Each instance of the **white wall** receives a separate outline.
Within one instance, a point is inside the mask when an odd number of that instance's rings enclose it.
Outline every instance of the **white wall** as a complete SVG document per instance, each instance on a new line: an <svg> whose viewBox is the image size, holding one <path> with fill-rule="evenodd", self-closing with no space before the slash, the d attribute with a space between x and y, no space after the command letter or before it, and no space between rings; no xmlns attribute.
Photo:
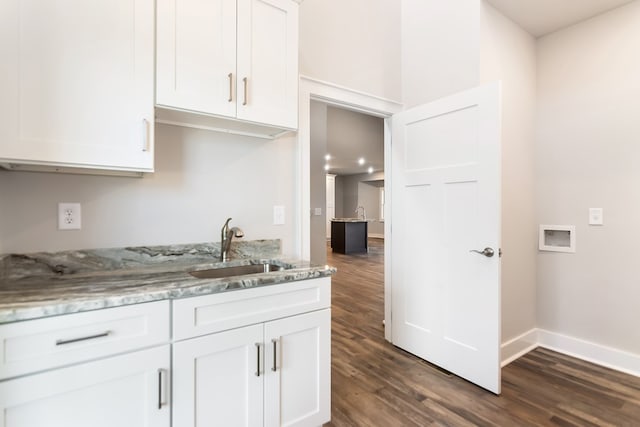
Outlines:
<svg viewBox="0 0 640 427"><path fill-rule="evenodd" d="M400 19L401 2L397 0L305 0L300 6L300 72L304 75L388 99L401 100Z"/></svg>
<svg viewBox="0 0 640 427"><path fill-rule="evenodd" d="M620 8L542 38L538 42L538 117L536 147L537 210L538 222L546 224L572 224L576 225L576 254L544 253L538 254L538 323L541 328L634 353L640 354L639 302L640 298L638 251L640 228L640 120L640 2L636 1ZM604 226L587 226L589 207L604 207Z"/></svg>
<svg viewBox="0 0 640 427"><path fill-rule="evenodd" d="M479 77L480 0L402 0L402 85L403 103L407 108L431 101L478 85Z"/></svg>
<svg viewBox="0 0 640 427"><path fill-rule="evenodd" d="M233 217L232 224L245 230L245 239L282 238L284 255L294 253L294 207L295 139L291 137L272 141L159 125L156 134L156 172L141 179L128 178L0 171L0 253L41 251L214 241L220 241L220 230L226 217ZM82 202L82 231L57 231L57 202ZM286 226L272 226L272 205L284 205L286 209Z"/></svg>
<svg viewBox="0 0 640 427"><path fill-rule="evenodd" d="M310 133L311 144L310 145L310 197L311 209L314 213L310 219L310 232L311 236L310 257L311 261L320 265L326 264L326 233L326 173L324 169L325 161L324 157L327 152L327 104L319 102L312 101L310 107L311 120ZM315 208L321 208L322 215L315 215Z"/></svg>
<svg viewBox="0 0 640 427"><path fill-rule="evenodd" d="M502 337L504 342L523 334L536 326L536 251L537 239L534 190L534 137L536 94L536 42L534 38L483 0L481 13L480 83L502 80L502 248L504 254L502 258Z"/></svg>

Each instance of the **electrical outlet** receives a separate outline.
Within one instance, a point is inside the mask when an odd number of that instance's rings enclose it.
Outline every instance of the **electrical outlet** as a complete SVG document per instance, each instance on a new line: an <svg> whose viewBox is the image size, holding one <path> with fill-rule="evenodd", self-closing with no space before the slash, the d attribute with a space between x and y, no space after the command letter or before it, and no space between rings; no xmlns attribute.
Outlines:
<svg viewBox="0 0 640 427"><path fill-rule="evenodd" d="M66 230L81 229L81 207L80 203L58 203L58 230Z"/></svg>

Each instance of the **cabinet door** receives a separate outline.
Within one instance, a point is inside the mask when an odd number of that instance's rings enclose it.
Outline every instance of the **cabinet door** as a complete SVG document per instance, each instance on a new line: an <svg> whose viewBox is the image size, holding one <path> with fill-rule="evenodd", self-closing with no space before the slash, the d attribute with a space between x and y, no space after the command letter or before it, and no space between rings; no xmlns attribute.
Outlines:
<svg viewBox="0 0 640 427"><path fill-rule="evenodd" d="M183 427L208 426L262 426L263 418L263 386L264 364L263 325L259 324L175 343L173 349L173 386L173 425Z"/></svg>
<svg viewBox="0 0 640 427"><path fill-rule="evenodd" d="M265 427L286 426L298 426L321 425L330 420L330 324L331 320L330 309L300 315L265 323L265 344L267 348L265 355Z"/></svg>
<svg viewBox="0 0 640 427"><path fill-rule="evenodd" d="M168 378L170 361L169 346L147 350L25 377L0 383L0 427L161 427L170 425L169 390Z"/></svg>
<svg viewBox="0 0 640 427"><path fill-rule="evenodd" d="M86 167L102 169L153 171L153 140L154 0L5 0L0 3L0 94L0 160L8 162Z"/></svg>
<svg viewBox="0 0 640 427"><path fill-rule="evenodd" d="M298 85L298 4L290 0L238 0L238 77L237 86L238 96L237 117L241 119L295 129L297 125Z"/></svg>
<svg viewBox="0 0 640 427"><path fill-rule="evenodd" d="M236 111L235 85L236 81L236 0L157 0L157 80L156 103L161 106L226 116L235 117Z"/></svg>

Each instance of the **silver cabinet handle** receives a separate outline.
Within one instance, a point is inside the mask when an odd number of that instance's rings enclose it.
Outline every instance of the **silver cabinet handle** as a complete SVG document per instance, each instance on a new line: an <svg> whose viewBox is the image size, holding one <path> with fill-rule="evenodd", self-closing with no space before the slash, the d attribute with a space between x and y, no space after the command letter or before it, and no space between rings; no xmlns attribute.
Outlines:
<svg viewBox="0 0 640 427"><path fill-rule="evenodd" d="M145 152L149 150L149 122L147 119L143 119L142 122L142 140L143 142L142 151Z"/></svg>
<svg viewBox="0 0 640 427"><path fill-rule="evenodd" d="M59 339L55 341L56 346L64 345L82 341L90 340L109 336L112 332L108 330L104 332L92 335L81 337L69 339Z"/></svg>
<svg viewBox="0 0 640 427"><path fill-rule="evenodd" d="M482 251L476 250L470 250L470 252L477 253L485 256L491 258L489 257L493 257L495 252L492 248L488 247L485 247Z"/></svg>
<svg viewBox="0 0 640 427"><path fill-rule="evenodd" d="M273 364L271 370L274 372L278 371L277 370L277 362L276 364L277 356L277 344L278 340L277 339L273 339L271 340L273 347Z"/></svg>
<svg viewBox="0 0 640 427"><path fill-rule="evenodd" d="M255 373L255 374L258 378L260 375L260 350L261 344L259 343L255 343L256 348L257 352L257 369Z"/></svg>
<svg viewBox="0 0 640 427"><path fill-rule="evenodd" d="M233 100L233 73L229 73L228 75L229 81L229 95L228 102L232 102Z"/></svg>
<svg viewBox="0 0 640 427"><path fill-rule="evenodd" d="M244 97L242 106L243 105L247 105L248 91L248 78L244 76L243 81Z"/></svg>
<svg viewBox="0 0 640 427"><path fill-rule="evenodd" d="M164 383L165 370L163 369L158 369L158 410L162 409L162 406L166 404L166 402L164 398L165 395L164 390L165 390Z"/></svg>

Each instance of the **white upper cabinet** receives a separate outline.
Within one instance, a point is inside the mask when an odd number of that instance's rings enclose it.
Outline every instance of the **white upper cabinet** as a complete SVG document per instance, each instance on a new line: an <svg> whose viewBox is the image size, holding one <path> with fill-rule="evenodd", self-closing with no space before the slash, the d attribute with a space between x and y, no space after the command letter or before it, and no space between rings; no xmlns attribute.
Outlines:
<svg viewBox="0 0 640 427"><path fill-rule="evenodd" d="M234 117L236 113L235 99L236 65L236 0L158 0L157 11L157 86L156 101L158 105Z"/></svg>
<svg viewBox="0 0 640 427"><path fill-rule="evenodd" d="M289 128L297 128L298 80L298 5L290 0L238 0L238 62L237 66L238 80L238 97L237 118L246 120L277 125Z"/></svg>
<svg viewBox="0 0 640 427"><path fill-rule="evenodd" d="M153 171L154 115L153 109L154 83L154 0L5 0L0 3L0 93L0 163L9 163L127 171Z"/></svg>
<svg viewBox="0 0 640 427"><path fill-rule="evenodd" d="M161 107L238 120L287 129L297 129L298 77L298 4L291 0L157 0L157 73L156 104ZM190 118L183 115L170 119L161 113L159 121L188 122ZM224 128L217 120L211 127ZM229 129L238 127L233 124Z"/></svg>

